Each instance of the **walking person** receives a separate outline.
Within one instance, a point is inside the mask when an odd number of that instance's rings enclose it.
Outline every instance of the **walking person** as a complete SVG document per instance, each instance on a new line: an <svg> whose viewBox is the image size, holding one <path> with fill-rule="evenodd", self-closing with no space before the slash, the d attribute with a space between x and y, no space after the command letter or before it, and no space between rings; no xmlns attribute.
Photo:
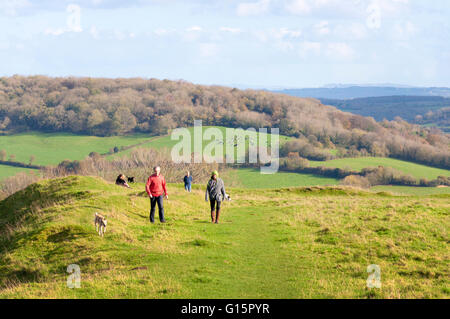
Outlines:
<svg viewBox="0 0 450 319"><path fill-rule="evenodd" d="M193 177L191 176L189 171L187 171L187 175L184 177L184 181L185 189L186 191L191 192L191 186L193 179Z"/></svg>
<svg viewBox="0 0 450 319"><path fill-rule="evenodd" d="M217 171L213 171L210 179L207 185L205 196L205 201L208 201L208 197L209 198L211 210L211 219L212 223L219 224L219 219L222 201L227 198L226 194L223 180L219 178L219 175Z"/></svg>
<svg viewBox="0 0 450 319"><path fill-rule="evenodd" d="M161 167L157 166L153 169L154 173L148 179L146 186L146 191L150 198L151 205L150 214L150 222L154 224L154 218L156 207L156 203L158 206L159 218L161 223L165 223L163 202L164 194L167 200L168 198L168 193L166 187L166 182L164 176L160 174Z"/></svg>

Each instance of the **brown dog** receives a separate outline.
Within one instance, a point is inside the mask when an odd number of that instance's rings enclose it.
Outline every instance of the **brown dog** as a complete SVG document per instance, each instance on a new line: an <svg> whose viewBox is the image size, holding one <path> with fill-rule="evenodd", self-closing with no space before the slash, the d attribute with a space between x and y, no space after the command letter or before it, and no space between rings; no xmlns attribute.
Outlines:
<svg viewBox="0 0 450 319"><path fill-rule="evenodd" d="M103 236L106 231L107 223L107 221L105 217L97 213L95 213L95 224L96 230L100 236L104 237Z"/></svg>

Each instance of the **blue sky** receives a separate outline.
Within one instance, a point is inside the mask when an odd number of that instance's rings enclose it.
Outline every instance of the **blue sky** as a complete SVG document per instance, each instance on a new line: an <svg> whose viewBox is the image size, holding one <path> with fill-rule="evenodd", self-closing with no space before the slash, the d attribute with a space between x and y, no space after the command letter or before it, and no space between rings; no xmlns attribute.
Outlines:
<svg viewBox="0 0 450 319"><path fill-rule="evenodd" d="M450 86L450 0L191 0L78 0L0 0L0 75L29 75L111 77L134 77L180 79L203 84L238 85L265 87L316 87L331 83L392 83L420 86Z"/></svg>

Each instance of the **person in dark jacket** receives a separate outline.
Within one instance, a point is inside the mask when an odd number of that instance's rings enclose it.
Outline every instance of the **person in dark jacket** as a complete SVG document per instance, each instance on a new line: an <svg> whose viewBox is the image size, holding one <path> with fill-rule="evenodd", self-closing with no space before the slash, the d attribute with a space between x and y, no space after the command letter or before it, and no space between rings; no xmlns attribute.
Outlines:
<svg viewBox="0 0 450 319"><path fill-rule="evenodd" d="M208 197L209 198L211 210L211 219L212 223L218 224L219 220L221 205L222 201L228 197L226 193L223 180L219 178L219 175L217 171L213 171L210 179L207 185L205 196L205 201L208 201Z"/></svg>
<svg viewBox="0 0 450 319"><path fill-rule="evenodd" d="M116 185L122 186L127 188L131 188L130 187L127 182L126 179L125 175L121 174L117 177L115 184L116 182Z"/></svg>
<svg viewBox="0 0 450 319"><path fill-rule="evenodd" d="M191 186L193 179L193 177L191 176L189 171L187 171L187 175L184 177L184 181L185 189L186 191L191 192Z"/></svg>

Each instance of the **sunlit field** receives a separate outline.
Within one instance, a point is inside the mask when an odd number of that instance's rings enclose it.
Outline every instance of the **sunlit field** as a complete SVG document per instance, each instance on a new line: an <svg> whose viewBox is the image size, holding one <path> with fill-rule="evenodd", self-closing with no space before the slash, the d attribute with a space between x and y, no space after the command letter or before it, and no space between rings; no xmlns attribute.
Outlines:
<svg viewBox="0 0 450 319"><path fill-rule="evenodd" d="M262 190L228 189L234 201L224 203L219 226L209 223L209 206L204 201L204 187L195 186L191 194L185 193L181 185L168 185L172 196L166 203L166 217L169 223L151 225L148 220L149 201L140 184L129 190L89 177L70 177L40 182L0 203L1 221L0 282L0 297L7 298L313 298L449 298L448 240L450 197L396 197L340 188L294 188L279 190ZM366 285L367 266L375 263L381 267L382 288L369 290ZM69 289L66 285L67 276L66 269L69 264L79 264L81 271L81 289ZM93 218L95 212L101 212L108 217L108 229L103 239L95 233Z"/></svg>

